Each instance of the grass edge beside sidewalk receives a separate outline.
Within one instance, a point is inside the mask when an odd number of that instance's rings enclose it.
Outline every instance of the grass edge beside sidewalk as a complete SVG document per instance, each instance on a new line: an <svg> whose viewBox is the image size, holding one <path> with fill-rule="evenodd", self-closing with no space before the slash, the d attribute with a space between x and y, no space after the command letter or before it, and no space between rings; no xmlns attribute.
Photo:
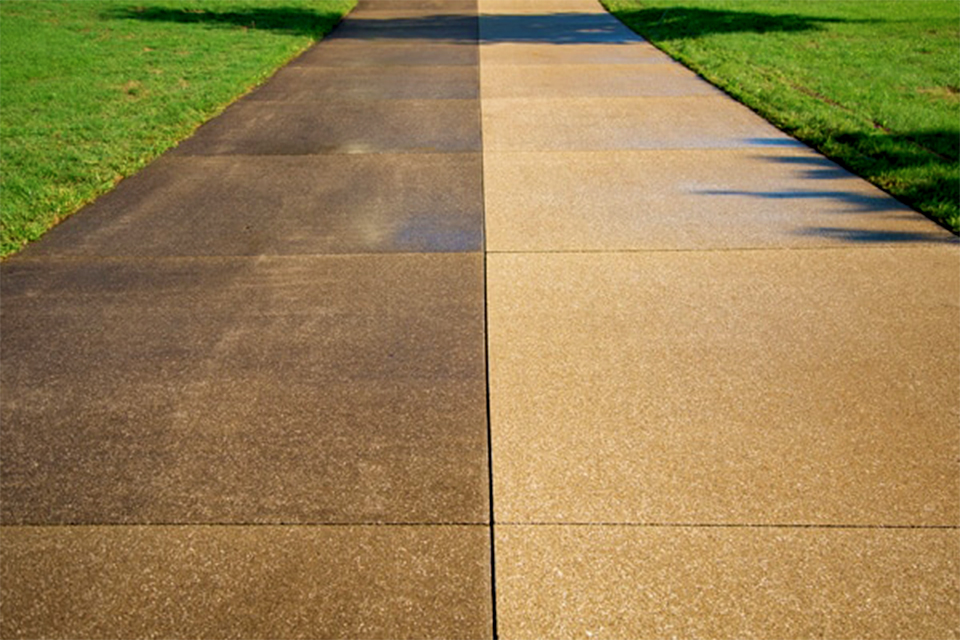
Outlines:
<svg viewBox="0 0 960 640"><path fill-rule="evenodd" d="M188 137L200 126L270 78L277 70L328 34L356 4L356 0L287 0L282 4L265 4L260 0L210 0L197 6L177 0L84 0L0 0L0 190L0 259L9 257Z"/></svg>
<svg viewBox="0 0 960 640"><path fill-rule="evenodd" d="M639 35L790 135L808 145L954 233L960 235L960 65L960 5L947 0L927 0L915 3L887 3L865 0L856 3L820 0L816 4L795 0L782 0L775 5L763 0L599 0L607 10Z"/></svg>

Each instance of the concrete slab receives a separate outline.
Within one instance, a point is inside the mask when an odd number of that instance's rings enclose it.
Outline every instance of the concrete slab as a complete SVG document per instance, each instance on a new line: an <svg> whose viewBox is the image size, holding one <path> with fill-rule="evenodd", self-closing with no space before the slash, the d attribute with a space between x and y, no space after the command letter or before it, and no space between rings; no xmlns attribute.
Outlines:
<svg viewBox="0 0 960 640"><path fill-rule="evenodd" d="M375 9L356 9L349 14L349 18L338 26L363 26L368 25L374 28L394 29L409 26L403 21L412 20L414 25L429 25L433 26L450 25L471 25L475 27L479 17L475 4L456 2L431 6L389 2L377 4ZM395 20L397 25L391 25Z"/></svg>
<svg viewBox="0 0 960 640"><path fill-rule="evenodd" d="M393 10L352 14L348 19L344 21L325 39L329 41L345 39L357 40L398 39L426 40L444 42L468 42L476 46L478 29L478 18L475 12L451 13L433 13L428 10L409 11Z"/></svg>
<svg viewBox="0 0 960 640"><path fill-rule="evenodd" d="M955 468L960 455L960 253L925 222L718 95L606 15L596 0L364 0L340 29L171 155L19 257L0 265L3 289L0 385L0 634L4 637L492 637L629 637L960 637L960 493ZM496 504L497 614L491 608L490 479ZM483 61L485 148L481 157L477 62ZM481 183L485 184L491 254L483 257ZM487 468L488 406L495 469Z"/></svg>
<svg viewBox="0 0 960 640"><path fill-rule="evenodd" d="M794 147L757 149L661 150L586 152L488 152L484 160L484 177L487 249L491 251L622 251L648 249L705 249L854 246L924 242L956 242L956 237L810 149Z"/></svg>
<svg viewBox="0 0 960 640"><path fill-rule="evenodd" d="M667 55L645 42L617 44L573 44L561 46L553 46L536 43L514 43L499 42L484 44L480 49L481 66L485 75L488 67L501 66L572 64L592 65L645 64L676 64Z"/></svg>
<svg viewBox="0 0 960 640"><path fill-rule="evenodd" d="M954 246L894 249L488 255L487 262L490 392L494 500L497 523L638 523L917 526L955 526L960 518L960 488L955 467L960 451L960 369L960 252Z"/></svg>
<svg viewBox="0 0 960 640"><path fill-rule="evenodd" d="M288 67L281 70L266 84L249 96L249 100L260 100L292 102L311 102L344 99L479 99L479 81L477 68L472 66L447 66L369 67L316 67L308 66Z"/></svg>
<svg viewBox="0 0 960 640"><path fill-rule="evenodd" d="M690 71L680 66L651 64L637 65L618 64L614 65L529 65L519 66L499 65L483 71L481 88L484 98L549 98L665 96L675 96L722 95L720 91Z"/></svg>
<svg viewBox="0 0 960 640"><path fill-rule="evenodd" d="M488 521L488 488L482 255L436 255L136 260L12 260L3 263L1 420L2 524L139 523L479 523Z"/></svg>
<svg viewBox="0 0 960 640"><path fill-rule="evenodd" d="M446 65L455 66L474 66L478 64L479 52L475 42L447 43L428 40L397 39L359 40L343 39L335 40L325 39L321 44L313 47L288 65L287 69L306 66L345 67L353 68L373 66L386 66L390 67L423 65L436 66Z"/></svg>
<svg viewBox="0 0 960 640"><path fill-rule="evenodd" d="M483 240L483 212L480 153L459 154L367 154L288 157L284 156L164 157L80 213L66 221L23 255L124 256L230 256L480 251Z"/></svg>
<svg viewBox="0 0 960 640"><path fill-rule="evenodd" d="M485 151L555 151L588 150L759 147L800 145L746 108L724 97L699 96L640 98L483 99L483 138Z"/></svg>
<svg viewBox="0 0 960 640"><path fill-rule="evenodd" d="M485 527L271 527L89 527L3 527L0 531L3 553L0 557L0 634L5 638L135 638L158 637L254 638L486 638L492 637L489 532Z"/></svg>
<svg viewBox="0 0 960 640"><path fill-rule="evenodd" d="M478 0L478 8L481 16L504 14L521 15L537 14L542 15L572 13L585 13L600 14L611 17L597 0Z"/></svg>
<svg viewBox="0 0 960 640"><path fill-rule="evenodd" d="M307 103L268 102L247 100L236 103L219 116L201 127L196 134L170 153L176 155L292 155L405 152L420 153L480 151L480 104L475 100L360 100Z"/></svg>
<svg viewBox="0 0 960 640"><path fill-rule="evenodd" d="M480 40L481 46L491 43L534 43L548 46L569 45L634 43L640 41L636 34L610 15L602 12L560 12L541 11L534 13L509 13L483 14L480 19Z"/></svg>
<svg viewBox="0 0 960 640"><path fill-rule="evenodd" d="M414 11L423 11L432 14L465 13L477 15L477 0L359 0L352 14L354 16L371 12Z"/></svg>
<svg viewBox="0 0 960 640"><path fill-rule="evenodd" d="M838 529L498 526L496 532L498 637L508 640L524 638L819 638L852 639L905 637L934 640L957 637L960 626L960 534L955 530L907 529Z"/></svg>

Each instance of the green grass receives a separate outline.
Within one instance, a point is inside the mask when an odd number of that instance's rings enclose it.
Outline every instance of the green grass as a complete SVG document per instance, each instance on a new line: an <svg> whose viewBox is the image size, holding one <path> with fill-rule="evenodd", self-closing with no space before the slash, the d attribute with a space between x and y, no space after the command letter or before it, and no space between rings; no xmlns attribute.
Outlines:
<svg viewBox="0 0 960 640"><path fill-rule="evenodd" d="M353 0L109 0L0 0L0 257L11 254L181 140L239 96L261 83L276 69L326 33L356 4Z"/></svg>
<svg viewBox="0 0 960 640"><path fill-rule="evenodd" d="M644 37L777 125L956 233L960 231L960 4L957 0L601 0L614 15Z"/></svg>

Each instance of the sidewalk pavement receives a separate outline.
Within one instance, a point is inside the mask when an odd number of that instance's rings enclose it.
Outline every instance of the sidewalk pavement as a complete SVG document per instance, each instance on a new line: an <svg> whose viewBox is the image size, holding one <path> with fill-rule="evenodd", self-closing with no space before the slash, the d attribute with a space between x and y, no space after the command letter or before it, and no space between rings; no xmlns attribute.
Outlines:
<svg viewBox="0 0 960 640"><path fill-rule="evenodd" d="M2 266L2 446L0 450L0 637L474 638L705 637L960 638L960 254L953 236L772 127L642 41L590 0L363 0L337 31L165 156Z"/></svg>

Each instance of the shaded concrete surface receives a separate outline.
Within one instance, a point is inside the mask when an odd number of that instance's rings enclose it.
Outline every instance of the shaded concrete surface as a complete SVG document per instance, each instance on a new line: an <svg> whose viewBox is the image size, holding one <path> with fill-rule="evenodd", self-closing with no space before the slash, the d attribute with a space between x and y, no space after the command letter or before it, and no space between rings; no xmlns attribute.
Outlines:
<svg viewBox="0 0 960 640"><path fill-rule="evenodd" d="M148 170L125 181L84 211L84 216L67 219L48 239L31 248L32 255L87 256L92 254L170 256L236 256L418 252L480 252L483 240L481 157L478 153L370 153L308 155L163 157Z"/></svg>
<svg viewBox="0 0 960 640"><path fill-rule="evenodd" d="M4 612L16 611L18 635L26 637L221 638L421 638L490 637L490 616L476 614L478 603L489 602L489 584L479 577L489 571L489 534L486 528L471 526L365 526L333 527L275 526L5 527L0 567L7 577L2 586ZM52 629L51 618L70 627Z"/></svg>
<svg viewBox="0 0 960 640"><path fill-rule="evenodd" d="M4 392L3 523L444 522L484 522L488 515L481 258L474 253L448 255L330 256L161 260L29 261L10 263L4 279Z"/></svg>
<svg viewBox="0 0 960 640"><path fill-rule="evenodd" d="M364 2L333 35L148 168L2 266L2 446L0 450L0 636L38 638L228 637L239 638L480 638L493 636L484 331L483 225L476 3L462 1L444 18L445 3L405 3L404 19L425 22L417 37L390 39L393 2Z"/></svg>
<svg viewBox="0 0 960 640"><path fill-rule="evenodd" d="M475 66L453 65L436 68L419 66L391 67L321 67L305 66L287 67L276 74L269 83L257 90L250 98L260 100L271 100L280 94L287 101L310 101L343 98L416 99L474 99L479 98L478 70Z"/></svg>
<svg viewBox="0 0 960 640"><path fill-rule="evenodd" d="M0 385L0 637L27 638L239 637L250 638L959 638L960 616L960 255L955 237L767 124L628 31L593 0L363 0L342 26L176 149L0 267L3 291Z"/></svg>
<svg viewBox="0 0 960 640"><path fill-rule="evenodd" d="M675 65L600 11L593 0L481 0L481 89L483 116L490 406L498 632L501 638L960 638L960 256L955 237L790 138ZM531 28L523 39L508 40L527 20Z"/></svg>
<svg viewBox="0 0 960 640"><path fill-rule="evenodd" d="M357 101L351 105L340 100L305 104L299 100L288 102L245 100L205 125L192 137L170 153L177 156L240 155L313 155L331 153L353 154L358 153L404 152L412 153L478 151L480 143L477 100L410 100L401 105L387 104L383 101Z"/></svg>

